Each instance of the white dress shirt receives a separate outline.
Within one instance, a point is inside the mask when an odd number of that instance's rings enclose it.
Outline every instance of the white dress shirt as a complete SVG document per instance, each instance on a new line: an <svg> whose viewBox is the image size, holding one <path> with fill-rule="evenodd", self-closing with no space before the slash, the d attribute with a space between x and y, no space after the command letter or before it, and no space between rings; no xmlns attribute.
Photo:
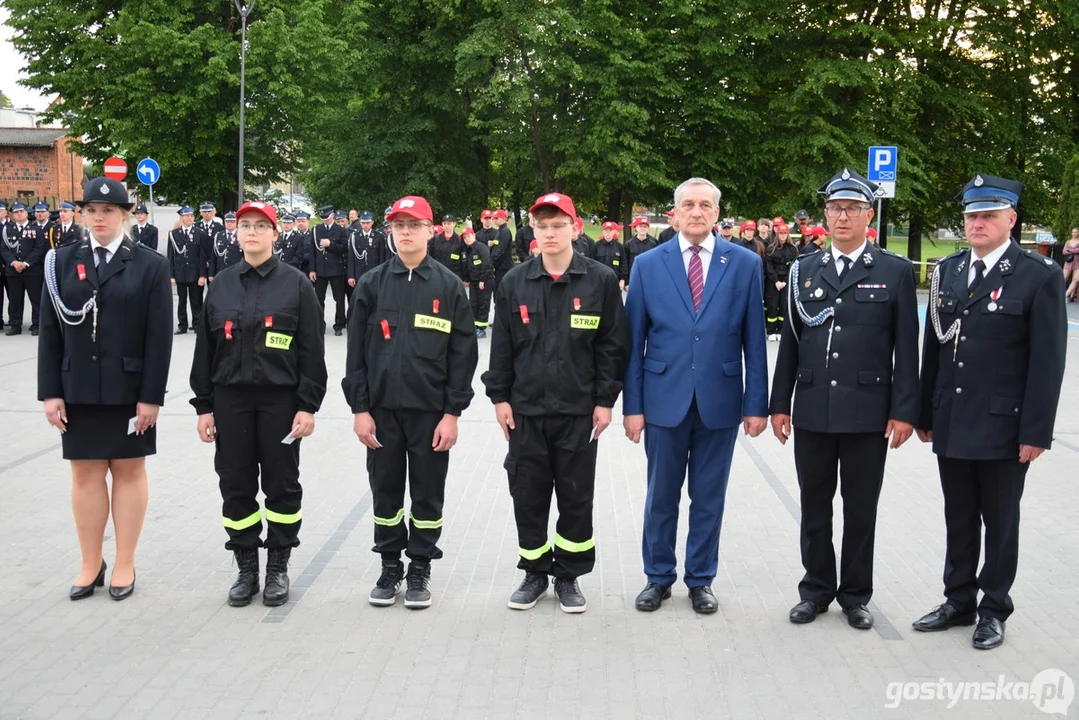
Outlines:
<svg viewBox="0 0 1079 720"><path fill-rule="evenodd" d="M95 267L99 267L98 255L95 250L100 247L106 249L106 264L111 260L119 248L122 241L122 236L117 238L107 245L100 243L96 238L91 235L91 247L95 262Z"/></svg>
<svg viewBox="0 0 1079 720"><path fill-rule="evenodd" d="M838 250L833 243L831 250L833 259L837 264L837 271L840 269L839 260L842 256L850 259L845 269L847 270L851 269L864 252L868 241L864 241L854 252L845 254Z"/></svg>
<svg viewBox="0 0 1079 720"><path fill-rule="evenodd" d="M1006 241L999 247L988 254L984 257L980 258L976 255L973 249L971 249L968 267L968 287L974 279L976 272L974 266L974 262L979 259L983 261L985 265L983 277L988 275L997 262L999 261L1010 245L1010 241Z"/></svg>
<svg viewBox="0 0 1079 720"><path fill-rule="evenodd" d="M701 250L699 256L701 260L702 270L702 281L706 284L711 260L715 249L715 237L711 233L700 245ZM693 254L690 248L691 244L680 231L678 237L678 241L687 278L688 280L689 266Z"/></svg>

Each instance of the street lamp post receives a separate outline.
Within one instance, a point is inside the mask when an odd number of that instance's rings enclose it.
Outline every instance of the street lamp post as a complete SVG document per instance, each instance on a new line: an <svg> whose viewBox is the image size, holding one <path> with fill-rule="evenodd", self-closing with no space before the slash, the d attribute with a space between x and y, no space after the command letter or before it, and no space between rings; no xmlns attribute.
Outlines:
<svg viewBox="0 0 1079 720"><path fill-rule="evenodd" d="M241 80L239 114L239 148L238 187L237 206L242 205L244 194L244 131L245 93L245 64L246 42L246 26L248 16L254 4L254 0L246 4L241 0L233 0L241 19L242 36L241 41Z"/></svg>

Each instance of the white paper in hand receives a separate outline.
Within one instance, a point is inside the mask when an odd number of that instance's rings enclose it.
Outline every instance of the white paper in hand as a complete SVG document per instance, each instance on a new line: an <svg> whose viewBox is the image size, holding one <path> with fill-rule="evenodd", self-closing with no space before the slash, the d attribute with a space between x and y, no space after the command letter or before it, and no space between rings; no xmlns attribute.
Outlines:
<svg viewBox="0 0 1079 720"><path fill-rule="evenodd" d="M589 442L590 443L596 440L598 427L598 424L593 427L590 435Z"/></svg>
<svg viewBox="0 0 1079 720"><path fill-rule="evenodd" d="M127 434L129 435L135 433L137 420L138 420L137 416L130 419L128 425Z"/></svg>
<svg viewBox="0 0 1079 720"><path fill-rule="evenodd" d="M372 440L373 439L376 446L380 449L383 447L379 440L378 440L376 436L372 436Z"/></svg>
<svg viewBox="0 0 1079 720"><path fill-rule="evenodd" d="M294 433L299 429L299 424L290 430L289 434L285 436L281 443L286 445L291 444L300 438L294 437Z"/></svg>

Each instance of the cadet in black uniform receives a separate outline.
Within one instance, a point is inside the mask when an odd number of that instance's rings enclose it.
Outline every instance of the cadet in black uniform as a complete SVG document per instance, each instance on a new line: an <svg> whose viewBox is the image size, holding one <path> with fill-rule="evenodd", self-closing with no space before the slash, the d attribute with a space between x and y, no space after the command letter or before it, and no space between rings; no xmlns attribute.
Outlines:
<svg viewBox="0 0 1079 720"><path fill-rule="evenodd" d="M351 232L349 243L348 266L348 281L350 288L354 288L365 273L386 261L390 254L385 237L381 232L373 228L373 214L367 210L360 214L358 219L359 227Z"/></svg>
<svg viewBox="0 0 1079 720"><path fill-rule="evenodd" d="M588 258L592 258L594 251L594 242L588 235L583 232L583 220L579 217L574 220L574 237L572 243L574 251L578 254Z"/></svg>
<svg viewBox="0 0 1079 720"><path fill-rule="evenodd" d="M46 260L47 287L44 298L53 305L44 312L38 351L38 398L43 401L47 421L62 432L63 457L71 461L73 509L82 556L82 569L70 591L72 601L87 597L104 584L106 564L102 557L103 537L111 510L116 543L116 556L109 596L120 601L132 595L135 582L135 550L145 516L148 495L145 457L156 452L156 420L165 395L171 357L172 302L167 261L158 255L123 235L131 207L126 186L112 179L96 178L87 183L80 206L91 238L50 251ZM105 478L112 474L112 498Z"/></svg>
<svg viewBox="0 0 1079 720"><path fill-rule="evenodd" d="M393 606L405 573L399 557L403 551L410 558L405 605L413 609L430 606L430 562L443 556L437 545L443 524L443 504L450 449L458 438L458 416L468 407L473 396L472 380L479 358L474 322L460 278L427 256L427 244L432 234L432 209L423 197L409 196L399 199L389 211L397 256L364 275L356 290L349 327L346 375L341 384L355 418L354 431L367 450L367 464L373 499L375 551L382 555L382 572L368 599L373 606ZM411 503L406 526L404 503L406 472Z"/></svg>
<svg viewBox="0 0 1079 720"><path fill-rule="evenodd" d="M4 299L6 288L6 275L8 263L2 259L3 251L3 239L10 230L14 230L15 226L8 216L7 204L0 200L0 330L5 328L3 315Z"/></svg>
<svg viewBox="0 0 1079 720"><path fill-rule="evenodd" d="M428 244L428 254L432 259L437 261L448 269L463 282L467 282L467 272L463 264L464 246L459 237L452 229L447 233L444 225L436 225L432 236Z"/></svg>
<svg viewBox="0 0 1079 720"><path fill-rule="evenodd" d="M1016 222L1021 183L979 173L961 192L967 241L972 247L945 258L934 269L925 330L921 385L921 412L917 427L920 440L931 443L937 458L943 493L947 536L943 579L946 602L912 624L917 631L937 631L978 622L971 641L976 649L992 649L1003 643L1006 621L1014 609L1009 593L1017 572L1020 505L1029 464L1050 448L1065 365L1068 330L1062 271L1052 260L1023 250L1008 237ZM984 564L978 573L983 523L985 552Z"/></svg>
<svg viewBox="0 0 1079 720"><path fill-rule="evenodd" d="M535 232L530 223L524 225L518 229L514 242L517 254L518 262L523 262L527 260L531 257L530 247L532 242L536 240Z"/></svg>
<svg viewBox="0 0 1079 720"><path fill-rule="evenodd" d="M325 206L318 211L323 222L312 228L311 235L309 265L309 275L324 313L327 286L331 287L336 307L334 322L334 335L341 336L346 324L345 258L348 242L347 232L335 224L333 206Z"/></svg>
<svg viewBox="0 0 1079 720"><path fill-rule="evenodd" d="M134 214L136 219L136 223L131 229L132 239L136 242L156 251L158 250L159 236L158 228L148 223L149 214L145 205L140 203L135 207Z"/></svg>
<svg viewBox="0 0 1079 720"><path fill-rule="evenodd" d="M676 215L675 211L673 209L666 212L669 224L667 228L660 232L658 239L658 243L661 244L678 236L679 231L677 226Z"/></svg>
<svg viewBox="0 0 1079 720"><path fill-rule="evenodd" d="M507 224L508 216L507 212L501 208L492 212L492 229L493 233L490 237L488 244L491 254L492 263L495 269L494 288L496 292L498 285L513 266L513 237Z"/></svg>
<svg viewBox="0 0 1079 720"><path fill-rule="evenodd" d="M200 219L193 226L202 233L201 242L205 267L203 275L208 278L212 277L213 273L214 250L213 245L218 233L225 229L221 219L216 216L216 207L214 203L209 201L205 201L199 204Z"/></svg>
<svg viewBox="0 0 1079 720"><path fill-rule="evenodd" d="M630 226L635 231L635 235L624 244L624 249L626 257L626 277L628 286L628 279L631 275L632 265L637 256L658 246L657 242L649 233L650 224L647 218L640 217L633 220Z"/></svg>
<svg viewBox="0 0 1079 720"><path fill-rule="evenodd" d="M227 212L224 218L224 230L219 231L215 237L212 246L213 254L210 260L210 272L209 281L213 280L215 276L227 268L237 264L243 259L244 254L236 233L236 214L232 212Z"/></svg>
<svg viewBox="0 0 1079 720"><path fill-rule="evenodd" d="M798 250L790 239L789 226L782 222L777 222L774 226L776 235L774 240L765 251L766 269L765 296L766 316L768 339L777 343L781 338L782 327L788 314L786 286L788 282L790 266L799 255Z"/></svg>
<svg viewBox="0 0 1079 720"><path fill-rule="evenodd" d="M181 220L181 226L170 231L167 253L172 283L177 289L177 312L178 328L174 334L180 335L185 334L189 326L187 311L187 305L190 300L191 316L191 328L197 323L202 307L204 289L208 264L203 255L205 246L203 232L193 226L193 209L184 205L178 212Z"/></svg>
<svg viewBox="0 0 1079 720"><path fill-rule="evenodd" d="M792 623L811 623L835 598L855 629L869 629L874 618L866 606L872 597L875 520L890 435L893 450L909 439L918 416L918 329L917 304L910 261L866 243L865 230L872 218L876 185L846 168L820 189L835 242L831 250L800 258L791 267L789 282L790 309L779 349L769 410L774 434L784 444L791 434L791 396L794 392L794 451L801 499L801 553L805 574L799 585L800 602L789 612ZM843 501L843 536L838 587L832 536L832 507L837 484L837 465Z"/></svg>
<svg viewBox="0 0 1079 720"><path fill-rule="evenodd" d="M477 240L490 248L490 241L496 237L498 231L493 228L493 212L489 209L484 209L481 213L481 229L475 231Z"/></svg>
<svg viewBox="0 0 1079 720"><path fill-rule="evenodd" d="M592 517L598 437L611 422L612 408L621 390L629 352L628 322L615 273L573 251L575 208L571 197L555 192L539 197L530 210L542 255L530 258L507 275L497 293L494 335L489 370L481 376L509 445L506 463L519 540L519 565L526 577L508 601L510 609L531 609L548 588L548 575L553 576L562 611L569 613L585 612L586 601L576 579L594 569L595 556ZM553 547L547 536L552 490L557 498L558 516Z"/></svg>
<svg viewBox="0 0 1079 720"><path fill-rule="evenodd" d="M624 246L614 237L619 225L612 221L605 221L602 226L602 237L594 243L592 258L613 270L619 281L619 287L624 290L628 276L625 271L626 267Z"/></svg>
<svg viewBox="0 0 1079 720"><path fill-rule="evenodd" d="M47 235L48 250L54 248L77 243L84 239L84 231L78 224L74 223L75 204L68 202L61 202L59 209L59 221L48 226Z"/></svg>
<svg viewBox="0 0 1079 720"><path fill-rule="evenodd" d="M296 253L293 260L293 266L297 266L295 263L299 263L298 267L303 272L310 277L313 249L311 241L311 231L309 226L310 220L310 215L304 211L300 211L295 214L296 221L295 226L295 230L299 235Z"/></svg>
<svg viewBox="0 0 1079 720"><path fill-rule="evenodd" d="M477 241L471 228L466 227L462 236L464 247L463 264L467 272L470 304L475 321L475 333L478 338L486 337L492 293L493 293L494 268L491 260L490 251L485 245Z"/></svg>
<svg viewBox="0 0 1079 720"><path fill-rule="evenodd" d="M814 254L823 250L827 242L827 238L829 234L826 228L822 226L804 226L802 231L804 240L803 244L799 249L799 256Z"/></svg>
<svg viewBox="0 0 1079 720"><path fill-rule="evenodd" d="M259 546L268 548L263 604L274 607L288 601L290 584L287 572L291 549L299 544L303 491L299 479L299 440L312 434L327 384L324 339L319 304L309 280L298 270L282 263L272 251L278 216L270 203L246 202L236 214L244 259L217 276L206 297L206 312L200 317L190 380L195 397L191 401L198 414L198 437L204 442L216 442L215 465L223 502L222 520L229 537L225 547L235 553L239 574L227 597L231 606L246 606L259 591ZM261 541L262 521L258 500L260 481L265 498L266 540Z"/></svg>
<svg viewBox="0 0 1079 720"><path fill-rule="evenodd" d="M302 263L302 234L295 229L295 217L290 214L284 214L280 219L282 229L274 243L274 254L278 256L280 261L297 269L301 269Z"/></svg>
<svg viewBox="0 0 1079 720"><path fill-rule="evenodd" d="M39 306L42 295L43 264L47 243L44 232L38 232L36 223L28 223L27 208L23 203L15 203L12 207L13 222L5 228L0 253L5 267L9 304L9 327L5 334L11 336L21 334L24 309L24 293L29 295L31 307L31 334L36 335L39 316Z"/></svg>

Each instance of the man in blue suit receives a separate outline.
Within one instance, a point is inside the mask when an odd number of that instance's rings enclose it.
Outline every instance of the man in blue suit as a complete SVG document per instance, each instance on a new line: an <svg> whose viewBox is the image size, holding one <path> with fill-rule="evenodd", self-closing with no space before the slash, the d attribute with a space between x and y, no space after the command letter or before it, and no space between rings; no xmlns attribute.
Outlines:
<svg viewBox="0 0 1079 720"><path fill-rule="evenodd" d="M678 236L634 262L626 305L631 337L631 349L623 396L624 425L627 436L636 444L644 434L648 471L642 550L648 584L635 600L638 611L658 610L677 577L675 547L682 484L688 470L690 505L684 579L696 613L715 613L719 605L710 587L717 571L719 538L731 461L739 424L751 438L759 435L767 425L767 359L760 259L757 254L711 234L719 215L720 190L707 179L693 178L679 185L674 196Z"/></svg>

